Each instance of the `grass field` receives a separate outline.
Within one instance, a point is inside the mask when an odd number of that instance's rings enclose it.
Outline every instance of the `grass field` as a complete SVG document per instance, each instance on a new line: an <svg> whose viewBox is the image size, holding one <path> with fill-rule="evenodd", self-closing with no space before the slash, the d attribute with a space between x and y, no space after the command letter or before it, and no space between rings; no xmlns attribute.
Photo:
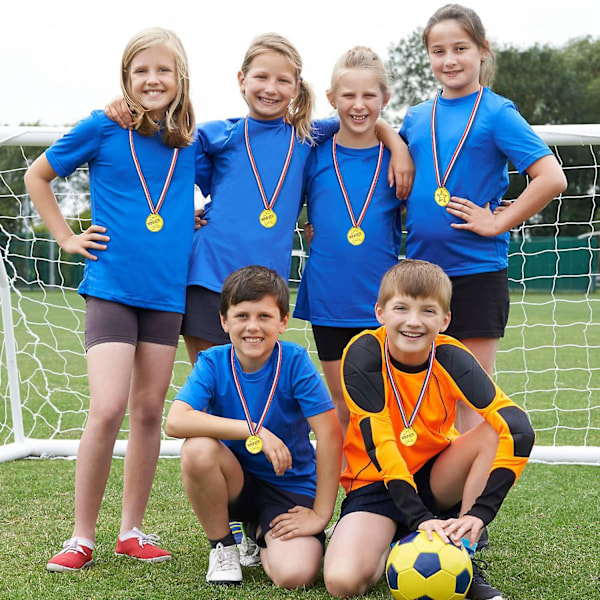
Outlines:
<svg viewBox="0 0 600 600"><path fill-rule="evenodd" d="M96 565L85 572L74 574L49 574L45 569L46 560L71 533L73 514L74 461L30 459L0 464L0 599L231 599L327 598L321 578L313 589L288 592L274 588L260 569L244 569L244 586L237 588L212 588L203 583L208 557L208 544L191 511L181 485L178 459L161 459L145 523L145 530L159 534L175 557L169 564L149 566L114 557L113 549L119 524L123 461L115 458L98 525ZM530 464L508 497L490 529L492 548L486 555L491 581L505 593L506 600L600 600L600 554L599 467ZM529 295L512 304L510 326L499 350L497 379L502 388L528 410L538 434L538 443L591 445L600 446L600 407L597 399L600 388L600 302L593 297ZM17 300L21 311L27 314L27 323L17 319L16 326L26 434L31 437L79 438L85 419L87 389L82 344L83 301L74 294L26 295ZM292 321L286 336L314 350L310 333L301 322ZM170 399L190 371L184 348L180 347ZM0 404L0 444L12 441L8 403ZM391 598L383 580L366 597L374 599ZM0 356L0 397L7 398L4 356ZM61 354L52 349L59 343ZM75 309L61 309L66 304Z"/></svg>
<svg viewBox="0 0 600 600"><path fill-rule="evenodd" d="M71 532L73 508L74 461L33 459L0 464L0 598L13 600L40 599L64 600L142 599L146 600L229 599L263 600L328 598L322 579L310 590L284 591L273 587L260 568L244 569L244 585L236 588L211 587L204 583L208 557L208 544L191 510L181 486L178 459L161 459L145 521L145 528L160 535L174 557L171 563L144 565L113 555L119 524L123 461L115 458L99 520L95 565L84 572L72 574L47 573L45 562ZM598 467L530 464L507 498L497 518L490 526L492 549L482 554L489 563L490 580L505 593L505 600L600 600L600 516L598 510ZM369 599L392 599L383 580L365 597Z"/></svg>

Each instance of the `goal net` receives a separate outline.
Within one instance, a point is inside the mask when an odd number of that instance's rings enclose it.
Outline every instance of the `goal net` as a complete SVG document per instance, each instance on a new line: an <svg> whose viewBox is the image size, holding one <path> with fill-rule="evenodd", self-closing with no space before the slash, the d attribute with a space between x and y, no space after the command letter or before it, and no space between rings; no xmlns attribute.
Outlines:
<svg viewBox="0 0 600 600"><path fill-rule="evenodd" d="M600 463L600 269L598 246L600 239L599 171L600 125L536 126L536 130L555 152L569 181L568 190L532 219L511 233L509 265L511 312L508 327L497 354L495 380L505 392L527 411L537 433L534 461ZM66 255L49 235L24 190L23 177L29 163L64 133L66 128L0 128L0 462L28 456L73 456L85 425L89 401L83 333L84 303L76 291L84 271L81 257ZM67 179L53 182L62 211L75 229L85 230L90 222L87 170L83 168ZM191 369L182 342L178 351L165 411ZM293 319L285 337L306 346L318 367L310 325ZM298 228L289 281L293 300L306 254L301 233ZM507 198L516 198L528 181L513 172ZM116 455L124 454L129 426L126 418L114 450ZM177 455L181 443L164 437L161 454Z"/></svg>

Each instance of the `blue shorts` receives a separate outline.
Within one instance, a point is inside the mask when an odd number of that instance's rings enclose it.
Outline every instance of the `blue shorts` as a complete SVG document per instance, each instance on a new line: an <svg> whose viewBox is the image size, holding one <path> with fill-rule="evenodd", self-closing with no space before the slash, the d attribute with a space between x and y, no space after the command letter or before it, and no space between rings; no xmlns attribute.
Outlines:
<svg viewBox="0 0 600 600"><path fill-rule="evenodd" d="M341 506L340 519L347 514L355 512L369 512L387 517L396 522L396 531L393 541L398 541L410 533L403 513L399 510L394 502L390 493L383 482L374 482L348 493ZM460 503L444 511L440 510L431 489L430 481L431 471L438 455L432 458L418 471L413 475L419 496L427 508L436 516L443 519L457 517L460 509Z"/></svg>
<svg viewBox="0 0 600 600"><path fill-rule="evenodd" d="M85 336L85 343L86 351L96 344L115 342L125 343L137 346L138 341L177 347L178 343L182 317L180 313L161 311L126 305L86 295Z"/></svg>
<svg viewBox="0 0 600 600"><path fill-rule="evenodd" d="M314 498L276 487L253 476L248 471L244 470L244 485L237 499L229 505L229 519L246 523L250 523L256 528L260 527L261 531L256 540L260 547L266 547L264 536L270 528L270 522L279 515L296 506L312 508L314 504ZM314 536L321 542L323 550L325 546L325 534L322 532Z"/></svg>

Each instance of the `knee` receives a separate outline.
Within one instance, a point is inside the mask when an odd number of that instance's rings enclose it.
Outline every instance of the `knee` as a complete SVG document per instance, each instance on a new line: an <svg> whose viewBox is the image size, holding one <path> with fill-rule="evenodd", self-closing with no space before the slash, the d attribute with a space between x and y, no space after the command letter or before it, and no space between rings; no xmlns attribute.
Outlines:
<svg viewBox="0 0 600 600"><path fill-rule="evenodd" d="M215 452L218 446L218 441L211 438L189 438L183 443L180 454L180 462L182 475L194 478L198 478L210 471L216 466L215 456Z"/></svg>
<svg viewBox="0 0 600 600"><path fill-rule="evenodd" d="M293 590L304 587L309 588L315 583L318 573L316 570L309 567L305 568L301 565L296 565L296 568L289 570L278 569L270 573L270 577L274 585L284 589Z"/></svg>
<svg viewBox="0 0 600 600"><path fill-rule="evenodd" d="M343 564L339 564L334 567L324 569L324 578L325 586L329 594L334 597L341 597L343 598L363 595L367 590L369 586L369 581L362 579L356 571L348 568Z"/></svg>

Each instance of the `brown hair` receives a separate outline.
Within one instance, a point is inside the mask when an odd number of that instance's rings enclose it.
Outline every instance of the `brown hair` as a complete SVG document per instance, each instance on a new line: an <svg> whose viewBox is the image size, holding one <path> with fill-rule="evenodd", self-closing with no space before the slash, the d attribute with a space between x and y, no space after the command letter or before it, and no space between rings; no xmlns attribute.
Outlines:
<svg viewBox="0 0 600 600"><path fill-rule="evenodd" d="M314 99L312 89L302 77L302 71L303 65L301 57L295 47L284 37L275 33L266 33L255 38L246 52L240 71L246 76L252 62L258 55L269 51L278 53L289 59L294 68L296 82L299 82L298 92L288 107L285 119L295 127L298 138L302 141L312 142L311 131L312 114L314 103Z"/></svg>
<svg viewBox="0 0 600 600"><path fill-rule="evenodd" d="M221 292L220 313L225 318L230 307L246 301L257 301L267 296L274 296L282 319L289 314L289 289L287 283L276 271L262 266L252 265L236 270L226 278Z"/></svg>
<svg viewBox="0 0 600 600"><path fill-rule="evenodd" d="M452 293L452 285L450 279L440 267L426 261L406 259L399 262L386 272L381 281L377 303L382 307L395 295L403 294L413 298L433 298L438 301L444 312L449 312Z"/></svg>
<svg viewBox="0 0 600 600"><path fill-rule="evenodd" d="M474 10L458 4L447 4L436 11L429 20L421 36L426 49L428 46L428 37L432 28L439 23L446 20L456 20L464 30L476 44L479 48L488 51L487 57L482 63L479 78L479 83L483 86L490 86L494 78L496 66L495 56L486 37L486 32L484 27L480 18Z"/></svg>
<svg viewBox="0 0 600 600"><path fill-rule="evenodd" d="M196 126L194 114L190 99L189 84L189 70L187 56L179 37L171 31L157 27L141 30L129 41L123 53L121 65L121 86L125 99L134 112L134 120L133 127L142 135L151 136L162 129L162 136L164 144L172 148L188 146L193 141ZM147 110L137 101L132 98L131 91L131 78L129 68L134 57L141 52L157 46L164 46L172 53L175 60L177 85L177 91L175 97L167 109L164 124L156 124L149 115Z"/></svg>

